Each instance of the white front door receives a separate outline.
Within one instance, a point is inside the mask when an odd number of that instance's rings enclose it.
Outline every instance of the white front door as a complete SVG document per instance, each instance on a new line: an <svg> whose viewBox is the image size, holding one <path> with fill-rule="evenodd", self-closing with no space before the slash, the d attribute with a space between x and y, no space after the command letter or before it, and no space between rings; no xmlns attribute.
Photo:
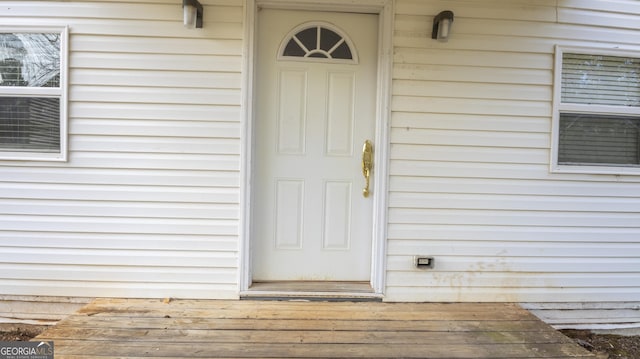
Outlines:
<svg viewBox="0 0 640 359"><path fill-rule="evenodd" d="M254 132L252 234L252 276L254 281L316 280L321 281L368 281L371 277L373 197L376 189L371 176L370 197L364 197L365 179L361 165L364 141L375 139L375 127L378 15L262 9L258 16L256 95L257 99Z"/></svg>

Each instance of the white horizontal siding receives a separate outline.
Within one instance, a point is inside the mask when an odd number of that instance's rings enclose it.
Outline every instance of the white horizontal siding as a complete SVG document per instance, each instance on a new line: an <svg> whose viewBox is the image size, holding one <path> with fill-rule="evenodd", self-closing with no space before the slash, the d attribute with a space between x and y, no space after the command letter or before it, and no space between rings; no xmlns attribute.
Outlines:
<svg viewBox="0 0 640 359"><path fill-rule="evenodd" d="M577 46L618 47L639 50L640 15L637 1L434 1L402 0L396 1L388 222L387 300L414 301L490 301L543 302L640 302L640 225L640 177L634 176L555 174L549 173L554 48L556 44ZM456 13L448 43L430 40L432 17L445 8ZM435 256L435 267L431 270L415 270L414 255ZM637 317L625 319L620 309L609 323L640 322ZM546 319L553 323L569 323L549 309ZM577 311L573 313L587 324L590 313Z"/></svg>
<svg viewBox="0 0 640 359"><path fill-rule="evenodd" d="M2 169L3 178L6 182L31 183L50 183L63 184L67 183L80 184L123 185L146 186L191 187L205 187L213 183L220 187L236 187L238 182L238 173L231 171L220 171L214 172L194 170L174 170L134 169L76 168L65 168L64 174L55 167L30 167L26 166Z"/></svg>
<svg viewBox="0 0 640 359"><path fill-rule="evenodd" d="M192 30L183 28L181 3L174 1L143 1L120 2L104 0L59 2L4 2L0 14L3 25L69 25L69 161L65 163L0 162L0 287L4 295L230 298L237 297L240 141L240 120L243 2L239 0L204 0L205 14L204 29Z"/></svg>
<svg viewBox="0 0 640 359"><path fill-rule="evenodd" d="M237 246L237 238L233 236L218 235L213 237L209 236L180 234L176 235L168 234L139 234L87 233L50 233L44 242L37 232L21 232L3 233L0 239L6 246L16 248L35 248L42 247L62 249L93 248L99 250L126 250L141 251L151 247L156 251L211 251L220 250L224 252L233 251Z"/></svg>
<svg viewBox="0 0 640 359"><path fill-rule="evenodd" d="M640 304L637 302L629 302L619 301L617 302L598 302L558 303L529 303L522 305L527 309L540 318L558 329L570 328L585 329L611 329L622 328L620 329L640 328Z"/></svg>

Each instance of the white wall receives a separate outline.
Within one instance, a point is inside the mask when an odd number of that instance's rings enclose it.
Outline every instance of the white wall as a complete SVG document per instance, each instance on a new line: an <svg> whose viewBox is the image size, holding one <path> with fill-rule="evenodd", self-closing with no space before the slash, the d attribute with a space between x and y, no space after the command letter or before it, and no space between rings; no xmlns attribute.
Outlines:
<svg viewBox="0 0 640 359"><path fill-rule="evenodd" d="M3 25L70 25L69 159L67 163L0 161L0 293L10 295L230 298L237 297L240 122L240 94L243 0L205 0L204 29L190 30L183 28L181 0L139 0L126 3L105 0L62 2L3 1L0 7L0 20Z"/></svg>
<svg viewBox="0 0 640 359"><path fill-rule="evenodd" d="M492 301L545 302L640 301L640 176L553 174L549 170L551 131L554 44L640 50L640 2L633 1L537 0L441 1L397 0L396 5L390 191L387 300L405 301ZM441 10L453 10L455 15L449 42L443 43L430 39L432 18ZM416 254L435 255L435 270L415 271L411 257Z"/></svg>

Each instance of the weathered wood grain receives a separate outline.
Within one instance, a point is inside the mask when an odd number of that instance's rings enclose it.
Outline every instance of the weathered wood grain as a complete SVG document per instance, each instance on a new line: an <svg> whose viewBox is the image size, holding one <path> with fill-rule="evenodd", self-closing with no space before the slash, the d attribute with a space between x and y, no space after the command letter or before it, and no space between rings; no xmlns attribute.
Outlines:
<svg viewBox="0 0 640 359"><path fill-rule="evenodd" d="M590 354L525 310L514 304L472 303L451 304L439 303L381 303L258 301L229 301L97 299L40 336L35 340L54 340L57 359L71 359L91 357L104 359L113 358L398 358L593 358Z"/></svg>

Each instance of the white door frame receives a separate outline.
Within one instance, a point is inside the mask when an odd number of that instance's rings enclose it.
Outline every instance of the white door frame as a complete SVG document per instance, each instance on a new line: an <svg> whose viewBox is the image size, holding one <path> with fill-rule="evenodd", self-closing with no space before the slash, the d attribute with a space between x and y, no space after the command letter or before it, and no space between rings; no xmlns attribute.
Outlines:
<svg viewBox="0 0 640 359"><path fill-rule="evenodd" d="M241 197L239 261L239 295L248 290L252 282L251 255L251 221L253 128L255 109L254 94L255 88L256 22L259 8L268 8L325 11L371 13L379 15L378 50L377 93L374 176L375 190L373 197L373 226L371 284L375 294L384 294L386 277L387 197L388 167L392 58L393 0L352 0L345 4L344 0L327 0L318 5L317 0L245 0L245 16L243 60L242 98L241 163Z"/></svg>

